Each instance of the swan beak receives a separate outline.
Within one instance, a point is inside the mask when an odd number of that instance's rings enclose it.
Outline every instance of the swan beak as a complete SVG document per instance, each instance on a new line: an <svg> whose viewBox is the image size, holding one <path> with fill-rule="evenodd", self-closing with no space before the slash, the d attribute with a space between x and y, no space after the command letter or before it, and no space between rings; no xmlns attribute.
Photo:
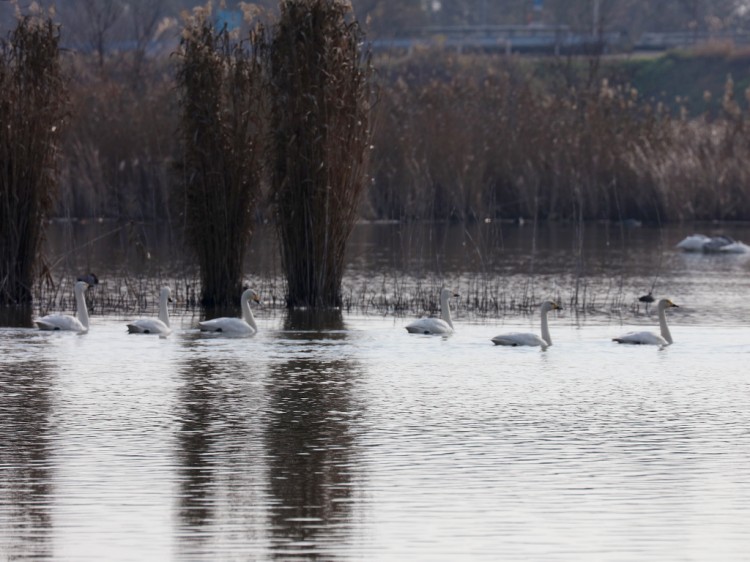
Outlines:
<svg viewBox="0 0 750 562"><path fill-rule="evenodd" d="M168 297L168 302L170 303L174 302L172 298L170 297Z"/></svg>
<svg viewBox="0 0 750 562"><path fill-rule="evenodd" d="M454 297L458 298L459 296L460 298L460 294L456 293L454 293L453 296Z"/></svg>
<svg viewBox="0 0 750 562"><path fill-rule="evenodd" d="M679 306L671 301L669 301L670 306L673 307L679 307Z"/></svg>
<svg viewBox="0 0 750 562"><path fill-rule="evenodd" d="M557 303L553 303L553 310L562 310L563 308L559 305Z"/></svg>
<svg viewBox="0 0 750 562"><path fill-rule="evenodd" d="M261 301L258 295L253 295L252 300L260 305Z"/></svg>

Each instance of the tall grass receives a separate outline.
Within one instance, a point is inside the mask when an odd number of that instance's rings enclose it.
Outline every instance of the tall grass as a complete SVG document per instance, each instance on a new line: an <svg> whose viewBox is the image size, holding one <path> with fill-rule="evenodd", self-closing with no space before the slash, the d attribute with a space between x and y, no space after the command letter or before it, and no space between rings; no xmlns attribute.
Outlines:
<svg viewBox="0 0 750 562"><path fill-rule="evenodd" d="M260 196L264 160L265 118L267 92L262 63L263 30L258 27L246 42L237 42L226 29L216 32L208 12L198 9L186 24L181 43L177 78L181 99L181 136L183 157L180 165L181 183L187 240L197 256L200 269L202 305L208 307L236 305L241 289L244 253L253 231L255 209Z"/></svg>
<svg viewBox="0 0 750 562"><path fill-rule="evenodd" d="M44 220L50 207L57 180L57 157L59 149L59 136L64 114L66 91L59 60L59 29L50 19L29 16L19 19L15 29L0 47L0 304L29 303L32 299L32 287L44 231Z"/></svg>
<svg viewBox="0 0 750 562"><path fill-rule="evenodd" d="M369 55L361 52L361 31L346 3L321 0L285 0L281 5L281 12L270 48L273 109L271 128L273 137L271 186L282 259L288 287L287 303L289 307L337 307L342 305L341 288L346 244L357 216L359 202L365 187L370 148L371 68Z"/></svg>

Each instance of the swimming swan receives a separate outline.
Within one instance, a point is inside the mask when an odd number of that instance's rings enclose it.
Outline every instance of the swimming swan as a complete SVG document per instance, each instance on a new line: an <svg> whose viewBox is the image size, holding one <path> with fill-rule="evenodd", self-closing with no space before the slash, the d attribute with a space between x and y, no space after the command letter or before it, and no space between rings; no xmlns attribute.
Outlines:
<svg viewBox="0 0 750 562"><path fill-rule="evenodd" d="M168 309L168 302L172 302L170 288L165 286L160 290L158 318L145 318L139 319L127 325L128 333L143 334L156 334L163 337L169 335L171 331Z"/></svg>
<svg viewBox="0 0 750 562"><path fill-rule="evenodd" d="M35 321L40 330L49 330L72 331L83 333L88 331L89 327L89 318L85 300L84 290L90 285L83 281L77 281L74 287L74 290L77 308L77 313L76 317L65 315L47 315Z"/></svg>
<svg viewBox="0 0 750 562"><path fill-rule="evenodd" d="M658 312L661 335L648 331L634 332L630 332L612 340L618 343L631 344L654 345L666 346L672 344L673 340L667 324L665 310L670 307L679 307L668 299L661 299L658 303Z"/></svg>
<svg viewBox="0 0 750 562"><path fill-rule="evenodd" d="M686 252L720 253L727 254L743 254L750 253L750 246L725 235L719 235L711 237L701 234L694 234L687 237L677 244L676 247Z"/></svg>
<svg viewBox="0 0 750 562"><path fill-rule="evenodd" d="M492 340L495 345L514 346L540 346L543 350L552 345L552 341L550 335L548 325L547 315L550 310L558 310L562 308L556 303L552 301L545 301L540 305L541 319L541 337L532 333L511 333L495 336Z"/></svg>
<svg viewBox="0 0 750 562"><path fill-rule="evenodd" d="M242 318L225 317L199 322L200 331L219 333L225 333L233 335L254 335L258 330L249 304L249 300L259 303L260 299L257 293L251 289L247 289L242 293L241 300Z"/></svg>
<svg viewBox="0 0 750 562"><path fill-rule="evenodd" d="M459 295L450 289L442 288L440 293L441 311L441 318L421 318L409 324L405 328L410 333L430 335L448 334L453 332L454 328L452 323L449 302L450 297L458 297Z"/></svg>

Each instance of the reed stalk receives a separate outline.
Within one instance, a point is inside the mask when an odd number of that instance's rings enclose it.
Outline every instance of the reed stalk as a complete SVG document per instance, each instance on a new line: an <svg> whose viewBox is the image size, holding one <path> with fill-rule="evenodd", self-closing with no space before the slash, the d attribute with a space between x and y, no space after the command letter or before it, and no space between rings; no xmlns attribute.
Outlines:
<svg viewBox="0 0 750 562"><path fill-rule="evenodd" d="M327 0L287 0L281 3L281 12L271 44L270 57L273 106L272 110L273 164L271 185L282 260L288 286L287 307L340 307L342 303L341 285L346 244L357 217L358 206L365 187L371 140L370 117L372 95L370 81L372 69L369 54L361 51L362 34L346 3Z"/></svg>
<svg viewBox="0 0 750 562"><path fill-rule="evenodd" d="M59 140L66 102L66 88L59 61L59 28L50 19L39 16L27 16L19 19L16 27L0 46L0 305L32 302L32 288L44 234L44 224L57 185Z"/></svg>
<svg viewBox="0 0 750 562"><path fill-rule="evenodd" d="M264 158L265 118L267 93L262 63L263 28L256 28L246 41L236 41L226 29L215 31L208 11L196 11L191 19L186 22L181 42L177 80L181 97L182 191L179 195L184 203L184 215L187 241L197 256L200 269L201 291L200 302L205 307L236 306L242 289L243 257L253 231L255 208L260 197Z"/></svg>

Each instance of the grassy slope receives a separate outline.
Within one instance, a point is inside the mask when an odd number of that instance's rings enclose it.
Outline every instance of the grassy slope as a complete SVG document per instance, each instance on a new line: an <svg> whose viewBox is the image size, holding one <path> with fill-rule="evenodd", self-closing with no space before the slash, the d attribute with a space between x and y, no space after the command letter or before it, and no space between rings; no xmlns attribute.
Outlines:
<svg viewBox="0 0 750 562"><path fill-rule="evenodd" d="M613 71L626 77L645 99L654 99L672 106L677 106L676 98L680 97L691 115L697 115L707 110L714 110L720 106L727 78L730 74L734 83L734 94L737 101L744 107L748 104L744 93L750 86L750 52L733 50L721 47L707 47L697 51L672 51L662 55L645 57L632 57L621 62L610 63ZM710 92L711 100L708 104L704 98L704 92Z"/></svg>

